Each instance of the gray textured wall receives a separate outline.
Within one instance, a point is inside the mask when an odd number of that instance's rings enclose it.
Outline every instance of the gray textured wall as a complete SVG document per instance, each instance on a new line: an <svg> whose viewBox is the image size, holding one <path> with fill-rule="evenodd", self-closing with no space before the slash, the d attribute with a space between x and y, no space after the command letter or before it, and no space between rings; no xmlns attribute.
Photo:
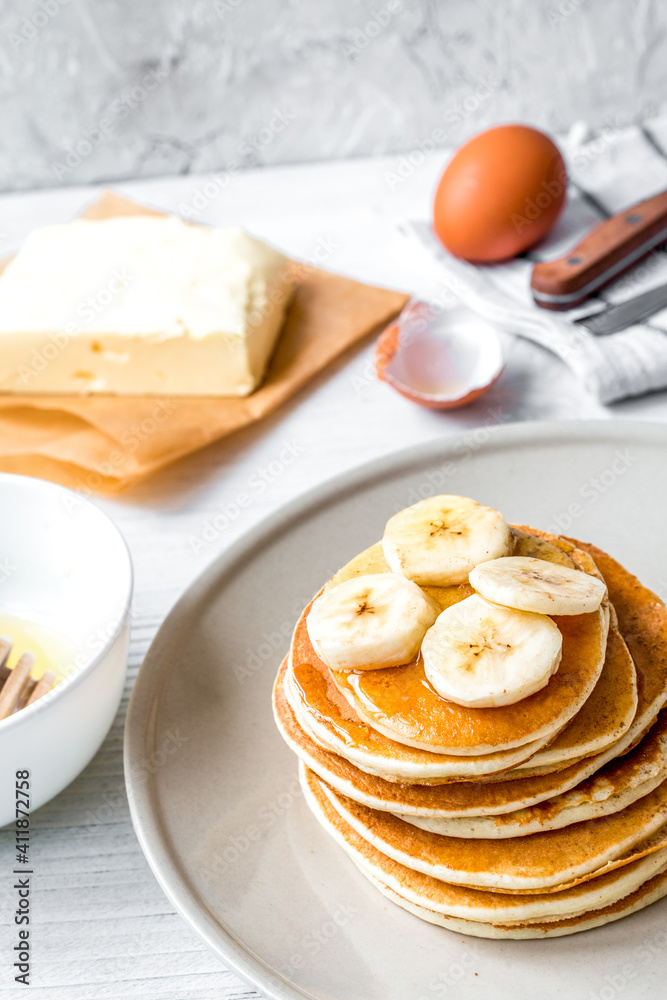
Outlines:
<svg viewBox="0 0 667 1000"><path fill-rule="evenodd" d="M0 190L219 169L409 150L422 143L453 144L494 122L521 119L560 131L581 117L598 126L620 125L653 115L667 100L667 0L300 0L2 0L0 7Z"/></svg>

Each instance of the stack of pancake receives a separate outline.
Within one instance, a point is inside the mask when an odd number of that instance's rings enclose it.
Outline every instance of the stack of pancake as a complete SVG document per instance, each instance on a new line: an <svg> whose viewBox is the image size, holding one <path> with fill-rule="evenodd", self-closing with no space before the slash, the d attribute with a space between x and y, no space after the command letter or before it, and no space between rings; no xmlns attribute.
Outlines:
<svg viewBox="0 0 667 1000"><path fill-rule="evenodd" d="M667 611L661 601L608 555L593 546L522 527L511 526L511 553L567 566L604 580L608 594L594 613L551 616L562 633L562 659L543 688L513 704L474 708L444 699L427 680L421 654L405 664L378 669L332 670L316 652L306 624L312 601L297 623L288 657L280 667L274 690L274 712L281 734L299 758L303 793L316 818L364 874L385 896L421 918L457 931L484 937L519 938L558 936L585 930L623 917L667 894L667 710L660 712L667 701ZM380 542L353 559L326 584L320 594L356 577L391 571ZM442 611L474 594L468 580L447 586L422 587Z"/></svg>

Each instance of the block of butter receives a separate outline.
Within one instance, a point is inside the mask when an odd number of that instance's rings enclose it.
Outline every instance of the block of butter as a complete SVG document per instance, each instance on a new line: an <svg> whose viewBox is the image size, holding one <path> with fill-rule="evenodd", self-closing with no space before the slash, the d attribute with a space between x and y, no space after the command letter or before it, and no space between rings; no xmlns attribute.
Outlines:
<svg viewBox="0 0 667 1000"><path fill-rule="evenodd" d="M35 230L0 278L0 393L21 393L246 396L260 384L281 329L294 282L291 262L283 254L238 229L218 229L188 224L174 217L133 216L93 221L81 220Z"/></svg>

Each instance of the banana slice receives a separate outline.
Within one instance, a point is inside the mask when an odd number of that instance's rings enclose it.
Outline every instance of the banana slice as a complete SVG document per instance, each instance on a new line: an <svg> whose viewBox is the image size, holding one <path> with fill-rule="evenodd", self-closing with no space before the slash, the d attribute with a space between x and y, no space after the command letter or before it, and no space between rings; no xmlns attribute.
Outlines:
<svg viewBox="0 0 667 1000"><path fill-rule="evenodd" d="M392 570L421 585L443 586L465 582L471 569L480 562L508 555L512 548L514 540L506 521L499 511L464 497L449 495L440 495L423 500L399 512L387 522L382 543L386 560Z"/></svg>
<svg viewBox="0 0 667 1000"><path fill-rule="evenodd" d="M513 525L510 530L515 539L511 555L532 557L574 568L574 562L567 553L552 543L535 535L529 533Z"/></svg>
<svg viewBox="0 0 667 1000"><path fill-rule="evenodd" d="M482 563L470 572L470 584L486 599L498 604L528 612L552 615L574 615L592 612L598 609L607 592L605 584L599 579L579 570L548 562L538 558L516 556L496 559Z"/></svg>
<svg viewBox="0 0 667 1000"><path fill-rule="evenodd" d="M445 609L425 635L421 649L426 676L436 691L445 699L468 707L496 707L515 703L543 688L557 669L561 659L562 634L550 617L497 606L476 594Z"/></svg>
<svg viewBox="0 0 667 1000"><path fill-rule="evenodd" d="M417 656L424 635L441 611L436 603L413 582L393 573L364 575L347 580L325 591L315 600L307 617L308 634L318 656L332 669L375 669L408 663Z"/></svg>

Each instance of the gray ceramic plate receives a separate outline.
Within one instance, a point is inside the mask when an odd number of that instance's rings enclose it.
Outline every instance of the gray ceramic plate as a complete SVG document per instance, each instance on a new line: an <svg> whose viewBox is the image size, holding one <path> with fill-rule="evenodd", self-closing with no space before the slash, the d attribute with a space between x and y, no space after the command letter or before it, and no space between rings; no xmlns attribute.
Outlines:
<svg viewBox="0 0 667 1000"><path fill-rule="evenodd" d="M576 936L552 940L502 943L463 937L425 923L385 901L318 826L298 794L295 760L274 729L270 706L272 682L297 613L322 582L347 559L380 537L386 519L397 509L433 492L465 494L500 508L511 521L569 533L605 547L656 590L667 590L666 506L667 476L667 427L614 422L573 422L484 429L395 455L317 489L274 516L216 561L183 597L165 621L141 669L130 706L126 735L126 772L133 821L144 852L170 901L224 962L273 998L404 1000L556 996L562 986L570 1000L602 1000L658 994L667 972L666 900L620 922Z"/></svg>

